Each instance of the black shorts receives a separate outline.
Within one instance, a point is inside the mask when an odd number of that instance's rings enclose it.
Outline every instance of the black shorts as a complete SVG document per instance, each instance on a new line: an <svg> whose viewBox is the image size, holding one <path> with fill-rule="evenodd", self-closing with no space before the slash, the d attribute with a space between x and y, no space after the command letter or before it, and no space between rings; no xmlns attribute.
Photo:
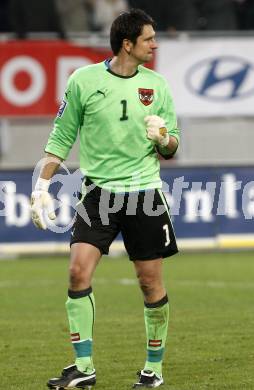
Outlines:
<svg viewBox="0 0 254 390"><path fill-rule="evenodd" d="M129 256L130 260L149 260L168 257L178 252L174 231L170 218L167 203L161 191L157 189L121 194L111 193L92 184L93 188L91 191L91 182L87 180L88 185L88 192L85 196L77 205L77 215L71 233L71 240L70 245L79 242L83 242L88 243L98 248L102 254L108 254L110 245L120 232L122 235L125 247Z"/></svg>

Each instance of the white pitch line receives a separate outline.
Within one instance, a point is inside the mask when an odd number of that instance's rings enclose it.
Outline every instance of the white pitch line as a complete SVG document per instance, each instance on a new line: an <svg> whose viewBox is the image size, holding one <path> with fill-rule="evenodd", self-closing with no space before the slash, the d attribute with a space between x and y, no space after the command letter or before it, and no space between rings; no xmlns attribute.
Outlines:
<svg viewBox="0 0 254 390"><path fill-rule="evenodd" d="M225 288L248 289L254 289L254 282L234 281L221 281L209 280L205 281L195 280L190 280L172 280L171 286L176 286L198 287L219 288L217 289ZM51 286L55 286L59 283L52 279L53 280L26 281L26 284L22 281L16 280L8 280L0 281L0 288L13 288L22 286L22 288L32 288L36 286L42 286L40 287ZM137 279L133 278L108 279L106 278L94 278L93 283L98 285L113 284L125 286L136 286L138 283ZM67 281L66 283L66 289L67 287Z"/></svg>
<svg viewBox="0 0 254 390"><path fill-rule="evenodd" d="M192 286L196 287L223 288L229 288L250 289L254 289L254 284L253 282L233 281L221 281L209 280L205 281L195 280L172 280L172 285L188 286L192 287ZM111 279L110 280L105 278L97 278L93 281L96 283L101 284L113 283L123 285L137 285L138 283L136 279L135 278L131 278Z"/></svg>

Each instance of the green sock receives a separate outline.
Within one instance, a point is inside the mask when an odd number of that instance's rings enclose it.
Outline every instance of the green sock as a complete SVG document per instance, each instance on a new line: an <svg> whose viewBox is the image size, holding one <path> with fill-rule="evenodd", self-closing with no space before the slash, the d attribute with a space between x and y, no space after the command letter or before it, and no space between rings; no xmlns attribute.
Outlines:
<svg viewBox="0 0 254 390"><path fill-rule="evenodd" d="M151 304L145 303L144 313L146 333L147 339L147 356L144 369L153 371L160 376L162 373L162 363L165 346L167 335L169 315L169 305L167 295L159 301L155 303Z"/></svg>
<svg viewBox="0 0 254 390"><path fill-rule="evenodd" d="M92 357L93 328L95 316L95 302L91 287L81 291L68 291L68 298L66 304L67 315L68 317L72 342L76 356L75 363L79 371L89 373L93 371L94 367Z"/></svg>

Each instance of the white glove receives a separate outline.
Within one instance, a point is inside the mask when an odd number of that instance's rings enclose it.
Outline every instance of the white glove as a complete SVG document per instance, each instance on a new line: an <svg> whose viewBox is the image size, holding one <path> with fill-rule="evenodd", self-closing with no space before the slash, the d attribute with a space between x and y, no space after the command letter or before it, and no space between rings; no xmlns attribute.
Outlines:
<svg viewBox="0 0 254 390"><path fill-rule="evenodd" d="M46 222L45 213L48 215L49 219L54 220L56 217L54 209L54 205L53 200L48 192L48 189L50 184L50 180L46 180L41 178L39 178L35 186L35 190L31 193L31 217L34 224L37 228L41 229L46 230L47 226Z"/></svg>
<svg viewBox="0 0 254 390"><path fill-rule="evenodd" d="M147 128L147 137L152 140L157 144L163 147L167 146L169 142L169 135L165 126L165 122L164 119L156 115L149 115L151 116L146 116L145 119L144 118Z"/></svg>

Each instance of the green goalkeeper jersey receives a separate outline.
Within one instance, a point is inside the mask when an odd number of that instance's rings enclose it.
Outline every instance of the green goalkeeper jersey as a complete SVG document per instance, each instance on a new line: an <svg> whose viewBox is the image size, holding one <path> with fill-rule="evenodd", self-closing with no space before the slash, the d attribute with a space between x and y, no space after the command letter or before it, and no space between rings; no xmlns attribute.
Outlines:
<svg viewBox="0 0 254 390"><path fill-rule="evenodd" d="M166 80L159 74L140 65L134 76L126 77L114 74L109 67L109 61L106 61L77 69L69 79L65 95L54 123L54 127L49 137L45 150L63 159L67 158L68 154L78 135L80 144L80 167L84 175L92 180L96 185L115 192L124 192L148 189L161 187L160 171L160 165L155 143L147 138L144 118L148 115L158 115L164 119L169 133L178 139L179 133L173 104ZM160 150L162 154L167 154L167 148Z"/></svg>

